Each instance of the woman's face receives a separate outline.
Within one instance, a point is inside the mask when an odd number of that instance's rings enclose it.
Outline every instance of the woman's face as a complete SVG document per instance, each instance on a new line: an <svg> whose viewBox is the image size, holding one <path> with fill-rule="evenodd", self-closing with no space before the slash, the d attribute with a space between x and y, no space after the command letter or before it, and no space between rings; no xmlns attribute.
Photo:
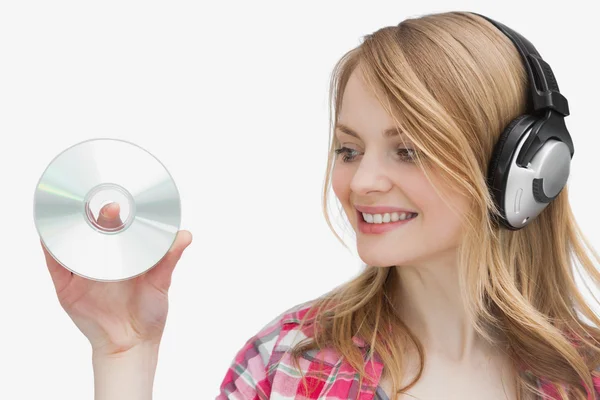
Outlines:
<svg viewBox="0 0 600 400"><path fill-rule="evenodd" d="M358 253L363 262L371 266L386 266L428 263L455 255L455 250L460 240L461 218L467 207L466 199L451 191L434 172L429 173L436 187L445 194L459 211L460 215L456 216L449 207L438 195L421 170L411 161L412 147L406 136L406 147L399 136L384 135L385 131L394 127L393 121L364 83L356 69L347 83L335 132L341 151L336 157L332 178L333 189L356 233ZM357 209L363 207L381 207L366 215L368 223ZM411 218L409 213L402 215L401 210L418 214Z"/></svg>

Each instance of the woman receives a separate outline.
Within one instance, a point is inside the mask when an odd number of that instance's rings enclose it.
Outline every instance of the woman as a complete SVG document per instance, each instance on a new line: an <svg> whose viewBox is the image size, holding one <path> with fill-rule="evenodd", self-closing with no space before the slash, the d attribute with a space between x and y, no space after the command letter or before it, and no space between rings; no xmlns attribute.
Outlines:
<svg viewBox="0 0 600 400"><path fill-rule="evenodd" d="M585 302L573 279L571 257L575 257L592 280L600 283L600 275L585 251L586 243L573 217L566 186L538 217L521 230L501 229L496 218L500 214L486 182L487 167L500 134L516 116L528 113L528 79L522 59L511 40L485 19L471 13L447 12L410 19L367 35L361 45L346 54L337 65L332 82L332 137L324 194L325 210L330 183L356 235L358 252L367 267L357 277L326 294L282 313L246 342L226 373L217 399L316 398L347 399L522 399L544 394L551 398L586 399L600 393L598 328L600 321ZM134 280L110 285L78 279L59 267L46 251L46 258L62 305L93 345L96 399L150 398L158 348L167 313L167 296L172 270L192 236L182 231L168 256L155 268ZM118 208L107 209L101 223L108 224L118 218ZM125 394L117 379L132 382Z"/></svg>

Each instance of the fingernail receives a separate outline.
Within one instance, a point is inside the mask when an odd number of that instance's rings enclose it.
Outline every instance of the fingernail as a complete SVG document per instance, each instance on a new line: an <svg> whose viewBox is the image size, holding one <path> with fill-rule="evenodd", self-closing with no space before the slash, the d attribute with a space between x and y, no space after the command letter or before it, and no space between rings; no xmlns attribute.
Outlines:
<svg viewBox="0 0 600 400"><path fill-rule="evenodd" d="M108 209L111 207L112 203L109 204L103 207L101 213L103 217L107 218L110 216L107 213Z"/></svg>

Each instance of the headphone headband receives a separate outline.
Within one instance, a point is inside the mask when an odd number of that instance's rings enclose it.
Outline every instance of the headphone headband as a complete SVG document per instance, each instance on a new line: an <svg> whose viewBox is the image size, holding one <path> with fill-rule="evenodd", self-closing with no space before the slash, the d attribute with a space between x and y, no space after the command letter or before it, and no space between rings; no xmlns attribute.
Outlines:
<svg viewBox="0 0 600 400"><path fill-rule="evenodd" d="M551 68L549 64L545 62L531 42L517 32L503 24L488 17L474 12L470 12L487 20L504 33L515 45L524 61L525 66L529 79L531 95L530 100L531 110L535 113L545 110L551 109L565 116L569 115L568 100L560 93L558 85Z"/></svg>

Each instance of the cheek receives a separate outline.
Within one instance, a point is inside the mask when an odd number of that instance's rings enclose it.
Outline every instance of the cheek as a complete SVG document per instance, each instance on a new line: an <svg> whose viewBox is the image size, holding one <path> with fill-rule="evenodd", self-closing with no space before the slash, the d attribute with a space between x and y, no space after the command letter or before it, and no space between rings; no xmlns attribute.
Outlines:
<svg viewBox="0 0 600 400"><path fill-rule="evenodd" d="M335 165L332 171L331 182L332 188L335 194L343 204L347 204L350 190L351 175L349 170L343 166Z"/></svg>
<svg viewBox="0 0 600 400"><path fill-rule="evenodd" d="M463 204L455 198L451 197L449 200L457 209L458 214L451 209L447 202L440 198L434 191L429 197L425 197L423 227L428 233L432 239L443 247L456 245L460 239L464 218L461 214L465 212Z"/></svg>

